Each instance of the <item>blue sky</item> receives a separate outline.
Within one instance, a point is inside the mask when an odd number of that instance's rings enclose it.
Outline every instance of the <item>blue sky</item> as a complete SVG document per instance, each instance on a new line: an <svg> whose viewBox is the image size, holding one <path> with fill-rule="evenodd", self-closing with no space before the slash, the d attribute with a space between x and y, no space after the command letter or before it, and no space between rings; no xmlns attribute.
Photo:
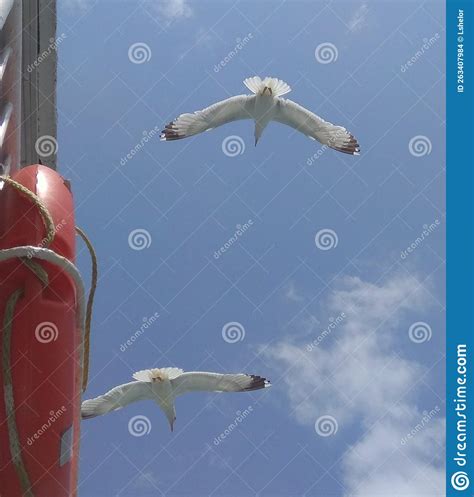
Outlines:
<svg viewBox="0 0 474 497"><path fill-rule="evenodd" d="M273 388L248 394L191 395L178 399L175 432L170 434L165 417L153 403L143 403L82 424L80 494L84 497L168 495L301 495L312 496L439 495L443 494L445 205L444 3L438 2L163 1L93 2L71 0L60 5L58 35L67 34L60 46L58 79L59 171L73 182L78 224L89 233L100 259L100 280L93 325L89 398L129 380L135 370L173 365L184 369L256 373L272 379ZM362 156L353 158L327 149L284 126L272 123L254 148L252 122L240 121L187 140L163 144L154 131L181 113L194 111L235 94L246 93L242 80L253 75L280 77L293 88L287 96L331 122L347 127L360 141ZM133 416L143 416L148 433L138 437L128 425ZM82 247L77 261L86 274L90 264ZM234 422L236 428L216 445L215 438ZM234 140L238 154L224 153L228 140ZM237 338L222 331L231 322ZM330 60L320 60L326 43ZM231 239L231 246L213 255ZM120 347L134 336L133 345ZM122 160L135 149L133 159Z"/></svg>

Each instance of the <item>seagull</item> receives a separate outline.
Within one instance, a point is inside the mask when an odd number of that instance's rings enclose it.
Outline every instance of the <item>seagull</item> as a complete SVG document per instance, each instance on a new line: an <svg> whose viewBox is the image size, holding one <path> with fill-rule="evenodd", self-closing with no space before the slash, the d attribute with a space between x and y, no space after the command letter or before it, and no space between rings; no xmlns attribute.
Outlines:
<svg viewBox="0 0 474 497"><path fill-rule="evenodd" d="M162 141L169 141L181 139L207 131L230 122L245 119L253 119L255 123L255 144L256 146L266 126L273 120L291 127L326 146L347 154L359 155L360 148L356 138L343 127L331 124L295 102L280 97L291 91L290 85L279 79L270 77L262 78L255 76L244 80L244 84L254 94L248 95L238 95L216 103L200 111L182 114L173 121L166 125L160 136Z"/></svg>
<svg viewBox="0 0 474 497"><path fill-rule="evenodd" d="M176 416L174 402L176 397L185 393L201 391L214 392L245 392L270 387L271 383L266 379L260 376L244 374L224 374L208 372L185 372L181 369L173 367L138 371L132 375L134 381L117 386L101 396L82 402L81 409L81 419L87 419L102 415L122 408L131 403L142 400L154 400L166 415L172 432Z"/></svg>

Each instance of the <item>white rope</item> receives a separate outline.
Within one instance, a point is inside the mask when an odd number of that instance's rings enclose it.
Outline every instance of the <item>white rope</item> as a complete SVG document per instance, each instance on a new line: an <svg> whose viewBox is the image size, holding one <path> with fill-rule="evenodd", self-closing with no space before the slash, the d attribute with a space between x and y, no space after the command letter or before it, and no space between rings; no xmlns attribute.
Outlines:
<svg viewBox="0 0 474 497"><path fill-rule="evenodd" d="M73 263L66 258L59 255L55 252L49 249L35 246L20 246L12 248L0 250L0 262L8 261L19 258L38 259L49 262L59 267L72 278L77 290L77 324L81 330L82 338L84 342L85 294L84 284L80 272ZM83 367L84 362L83 347L81 349L81 363Z"/></svg>
<svg viewBox="0 0 474 497"><path fill-rule="evenodd" d="M34 497L29 478L21 453L21 446L14 414L15 408L11 372L11 342L12 324L16 303L24 291L19 287L8 300L5 312L6 319L4 325L2 369L6 368L4 380L5 384L4 395L11 456L21 484L23 495L27 497ZM75 285L77 298L76 313L76 320L82 336L81 357L81 366L83 370L84 364L85 306L85 294L84 285L79 271L72 262L49 249L32 246L21 246L12 248L0 250L0 263L15 260L22 261L37 259L49 262L62 269L73 281Z"/></svg>

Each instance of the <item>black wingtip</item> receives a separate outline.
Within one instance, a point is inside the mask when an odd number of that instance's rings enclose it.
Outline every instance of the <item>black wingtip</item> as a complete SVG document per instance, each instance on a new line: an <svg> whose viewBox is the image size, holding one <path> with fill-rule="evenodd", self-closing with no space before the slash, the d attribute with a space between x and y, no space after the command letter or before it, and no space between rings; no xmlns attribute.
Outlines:
<svg viewBox="0 0 474 497"><path fill-rule="evenodd" d="M245 391L250 391L257 390L270 387L271 385L270 381L263 377L256 375L248 375L252 380L249 386L245 388Z"/></svg>
<svg viewBox="0 0 474 497"><path fill-rule="evenodd" d="M173 121L169 123L168 123L161 132L160 136L160 140L163 141L171 141L180 139L185 138L185 135L180 135L178 132L174 121Z"/></svg>

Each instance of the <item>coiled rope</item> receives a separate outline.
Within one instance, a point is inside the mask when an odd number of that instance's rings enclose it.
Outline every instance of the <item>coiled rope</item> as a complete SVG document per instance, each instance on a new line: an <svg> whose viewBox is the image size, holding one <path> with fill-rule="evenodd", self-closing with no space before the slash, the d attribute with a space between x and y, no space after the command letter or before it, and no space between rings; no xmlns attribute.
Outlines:
<svg viewBox="0 0 474 497"><path fill-rule="evenodd" d="M84 346L81 351L81 358L83 374L82 381L82 390L86 390L88 377L90 343L90 334L94 296L98 281L97 258L93 247L87 236L80 228L76 227L76 231L84 241L90 253L92 264L91 286L84 315L85 290L80 273L73 263L48 248L54 239L56 232L54 221L48 210L39 197L23 185L8 177L0 176L0 180L5 182L30 199L33 204L38 208L46 230L46 237L43 242L44 247L26 246L0 250L0 262L17 258L36 275L45 288L50 281L47 272L38 260L48 261L58 266L70 276L76 286L78 304L76 313L78 326L82 332ZM15 408L13 392L13 384L11 368L11 339L15 309L23 294L23 289L16 289L7 300L3 322L2 343L2 369L4 381L4 397L7 419L7 426L12 460L19 479L23 494L27 497L34 497L31 489L31 485L21 453L21 447L15 417Z"/></svg>

